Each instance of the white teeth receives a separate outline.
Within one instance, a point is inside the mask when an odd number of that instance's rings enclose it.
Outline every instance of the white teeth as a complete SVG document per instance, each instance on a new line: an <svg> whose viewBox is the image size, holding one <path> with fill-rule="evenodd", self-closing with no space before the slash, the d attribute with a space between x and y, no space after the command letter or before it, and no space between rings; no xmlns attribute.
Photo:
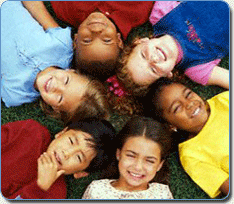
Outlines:
<svg viewBox="0 0 234 204"><path fill-rule="evenodd" d="M130 173L132 176L140 178L142 175L137 174L130 172Z"/></svg>
<svg viewBox="0 0 234 204"><path fill-rule="evenodd" d="M200 108L198 108L194 111L193 116L197 115L200 111Z"/></svg>
<svg viewBox="0 0 234 204"><path fill-rule="evenodd" d="M158 57L159 55L159 59L165 60L165 58L164 54L161 49L159 49L158 48L156 49L157 53Z"/></svg>
<svg viewBox="0 0 234 204"><path fill-rule="evenodd" d="M50 79L47 83L46 88L47 93L49 90L50 85L52 80Z"/></svg>

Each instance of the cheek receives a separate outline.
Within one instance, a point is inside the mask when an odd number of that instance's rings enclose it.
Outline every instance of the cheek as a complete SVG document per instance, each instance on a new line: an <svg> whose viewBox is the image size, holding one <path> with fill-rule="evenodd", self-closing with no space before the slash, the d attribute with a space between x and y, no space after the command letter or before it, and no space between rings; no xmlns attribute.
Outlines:
<svg viewBox="0 0 234 204"><path fill-rule="evenodd" d="M124 170L130 166L132 165L132 161L128 159L124 158L120 158L119 163L119 167L120 171L123 170Z"/></svg>

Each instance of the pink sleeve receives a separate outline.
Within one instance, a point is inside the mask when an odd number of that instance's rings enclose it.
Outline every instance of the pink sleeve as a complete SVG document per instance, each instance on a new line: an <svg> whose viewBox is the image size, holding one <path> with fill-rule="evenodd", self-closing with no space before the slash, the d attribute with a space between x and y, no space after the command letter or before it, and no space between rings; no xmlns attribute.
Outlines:
<svg viewBox="0 0 234 204"><path fill-rule="evenodd" d="M207 84L212 72L213 68L219 64L221 60L222 59L216 59L216 60L203 64L195 66L195 67L188 68L185 72L185 75L189 77L192 80L203 85L205 85Z"/></svg>
<svg viewBox="0 0 234 204"><path fill-rule="evenodd" d="M181 3L177 1L156 1L153 7L151 14L149 18L149 22L150 21L152 25L156 24L159 20L172 10Z"/></svg>

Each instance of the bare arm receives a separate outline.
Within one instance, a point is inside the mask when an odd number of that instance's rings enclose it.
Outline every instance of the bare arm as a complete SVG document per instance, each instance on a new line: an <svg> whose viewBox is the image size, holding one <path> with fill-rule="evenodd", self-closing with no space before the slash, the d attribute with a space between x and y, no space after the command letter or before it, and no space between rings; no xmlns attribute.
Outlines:
<svg viewBox="0 0 234 204"><path fill-rule="evenodd" d="M229 191L229 178L221 185L220 190L223 194L228 195Z"/></svg>
<svg viewBox="0 0 234 204"><path fill-rule="evenodd" d="M216 85L224 88L229 89L229 70L223 68L218 66L215 66L211 74L211 76L207 84L208 85Z"/></svg>
<svg viewBox="0 0 234 204"><path fill-rule="evenodd" d="M59 25L57 23L50 14L47 10L43 2L41 1L22 1L22 3L24 6L35 19L41 24L45 31L46 30L49 28L59 27Z"/></svg>

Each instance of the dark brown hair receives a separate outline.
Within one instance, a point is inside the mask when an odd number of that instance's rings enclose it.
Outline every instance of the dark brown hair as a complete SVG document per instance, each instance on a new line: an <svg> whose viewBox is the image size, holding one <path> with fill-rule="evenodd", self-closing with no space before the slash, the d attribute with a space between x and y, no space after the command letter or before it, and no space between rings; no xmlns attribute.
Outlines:
<svg viewBox="0 0 234 204"><path fill-rule="evenodd" d="M168 178L169 170L167 162L167 158L170 152L171 142L171 133L166 125L163 124L150 118L142 117L133 117L133 118L129 120L123 128L118 134L117 137L119 141L117 145L117 148L121 150L126 142L128 138L135 137L145 137L159 144L161 151L161 160L165 160L163 166L159 172L157 173L155 177L151 182L157 182L161 183L168 184Z"/></svg>

